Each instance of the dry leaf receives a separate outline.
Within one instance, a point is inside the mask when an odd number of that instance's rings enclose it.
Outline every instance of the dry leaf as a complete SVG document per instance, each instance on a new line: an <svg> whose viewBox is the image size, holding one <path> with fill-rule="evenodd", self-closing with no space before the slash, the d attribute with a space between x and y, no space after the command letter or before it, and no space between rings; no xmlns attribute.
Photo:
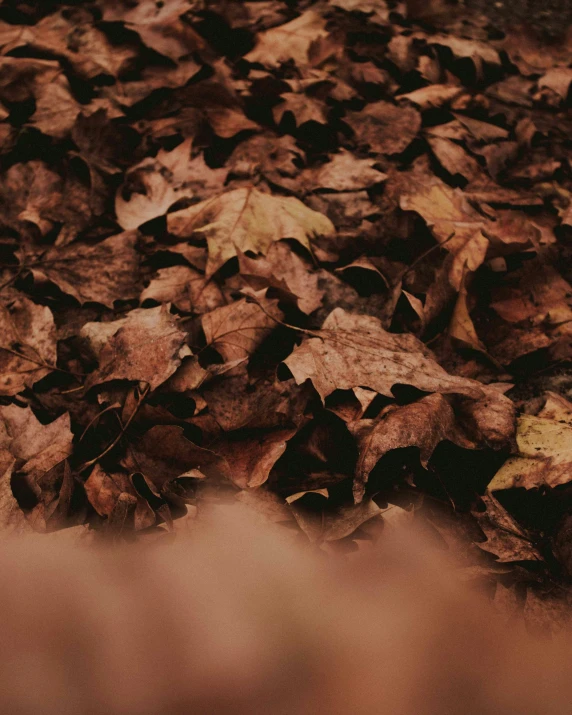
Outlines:
<svg viewBox="0 0 572 715"><path fill-rule="evenodd" d="M56 330L52 313L48 307L37 305L25 297L18 297L0 304L0 395L12 396L22 391L25 387L30 386L49 373L55 365L57 359L56 344Z"/></svg>
<svg viewBox="0 0 572 715"><path fill-rule="evenodd" d="M310 237L318 234L330 236L334 233L333 224L324 216L308 208L295 198L268 195L253 188L240 188L168 215L168 230L176 236L187 237L196 234L206 237L209 249L207 276L211 275L240 251L244 253L248 251L265 254L273 243L284 238L294 238L310 250Z"/></svg>
<svg viewBox="0 0 572 715"><path fill-rule="evenodd" d="M156 308L132 310L125 319L108 323L87 323L82 330L82 334L89 338L97 353L99 368L89 375L85 384L87 388L113 380L129 380L148 383L150 390L154 390L172 375L180 364L182 357L190 352L185 344L186 334L179 328L176 319L169 313L168 306L163 305Z"/></svg>
<svg viewBox="0 0 572 715"><path fill-rule="evenodd" d="M368 105L360 112L349 112L344 119L354 131L358 142L367 146L374 152L386 154L395 154L403 152L414 139L421 127L421 117L415 109L406 106L402 107L394 105L388 102L381 101Z"/></svg>

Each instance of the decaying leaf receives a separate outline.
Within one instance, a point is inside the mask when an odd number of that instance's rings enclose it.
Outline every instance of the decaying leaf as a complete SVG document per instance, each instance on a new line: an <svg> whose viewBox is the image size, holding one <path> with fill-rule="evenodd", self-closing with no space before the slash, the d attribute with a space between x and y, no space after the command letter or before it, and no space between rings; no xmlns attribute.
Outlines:
<svg viewBox="0 0 572 715"><path fill-rule="evenodd" d="M541 560L541 556L529 535L504 508L493 495L487 494L481 497L486 508L484 512L474 512L477 521L487 538L485 542L477 545L482 549L491 553L496 556L499 562L528 561L534 561Z"/></svg>
<svg viewBox="0 0 572 715"><path fill-rule="evenodd" d="M170 314L166 305L150 309L139 309L131 311L126 318L110 323L89 323L84 326L83 335L89 339L96 352L99 364L99 368L88 376L86 388L113 380L130 380L147 383L150 390L154 390L175 372L185 354L190 354L185 344L186 334L180 330L174 317Z"/></svg>
<svg viewBox="0 0 572 715"><path fill-rule="evenodd" d="M354 483L354 497L361 499L370 473L382 456L393 449L414 446L419 448L421 463L426 466L436 446L443 440L448 440L463 447L471 448L476 445L465 435L452 407L442 394L432 394L408 405L398 407L393 405L383 410L375 420L363 419L350 424L349 428L356 438L360 452Z"/></svg>
<svg viewBox="0 0 572 715"><path fill-rule="evenodd" d="M22 391L26 386L30 386L54 369L57 358L56 347L56 332L53 315L48 307L36 304L24 297L17 297L4 303L0 302L0 395L12 396Z"/></svg>
<svg viewBox="0 0 572 715"><path fill-rule="evenodd" d="M45 251L39 252L32 266L32 273L37 280L51 281L63 292L73 297L81 303L95 302L112 307L115 300L128 299L138 296L140 259L135 250L137 237L135 233L128 232L106 239L92 246L84 244L71 244L66 246L49 248Z"/></svg>
<svg viewBox="0 0 572 715"><path fill-rule="evenodd" d="M400 107L384 101L380 101L366 106L361 112L351 112L345 117L345 121L351 126L355 133L358 142L369 147L372 152L387 154L396 154L402 152L406 149L417 134L421 126L421 118L418 112L410 107Z"/></svg>

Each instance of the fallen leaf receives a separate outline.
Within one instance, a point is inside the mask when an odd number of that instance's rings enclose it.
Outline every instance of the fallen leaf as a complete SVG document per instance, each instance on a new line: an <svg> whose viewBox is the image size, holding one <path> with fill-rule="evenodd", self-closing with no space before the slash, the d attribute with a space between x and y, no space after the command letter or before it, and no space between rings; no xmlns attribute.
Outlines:
<svg viewBox="0 0 572 715"><path fill-rule="evenodd" d="M565 421L525 414L518 418L516 435L518 454L509 458L495 475L488 487L489 491L495 491L516 488L532 489L544 486L553 487L568 483L572 478L572 426Z"/></svg>
<svg viewBox="0 0 572 715"><path fill-rule="evenodd" d="M276 327L283 315L277 306L277 301L269 300L265 297L265 291L261 291L256 297L256 302L250 302L244 299L216 309L202 316L202 325L208 345L216 349L226 362L251 356L264 340Z"/></svg>
<svg viewBox="0 0 572 715"><path fill-rule="evenodd" d="M12 396L31 386L54 369L57 360L56 343L56 330L53 315L48 307L37 305L22 295L0 304L0 395Z"/></svg>
<svg viewBox="0 0 572 715"><path fill-rule="evenodd" d="M403 152L411 143L421 128L421 117L415 109L406 106L402 107L383 101L368 104L361 112L348 112L344 119L354 131L357 141L369 147L371 151L386 154L395 154Z"/></svg>
<svg viewBox="0 0 572 715"><path fill-rule="evenodd" d="M173 303L180 311L199 313L206 313L224 305L225 301L220 289L214 282L207 279L200 272L189 266L176 265L159 270L149 283L140 296L141 303L147 300L152 300L158 303Z"/></svg>
<svg viewBox="0 0 572 715"><path fill-rule="evenodd" d="M326 21L321 15L312 10L308 10L292 21L266 31L260 34L255 48L244 56L247 61L253 63L259 63L269 67L276 67L285 62L292 60L298 65L303 66L309 64L311 49L318 40L327 38L329 34L326 28Z"/></svg>
<svg viewBox="0 0 572 715"><path fill-rule="evenodd" d="M239 264L240 272L252 285L257 290L263 287L270 286L292 295L301 311L307 314L311 313L321 305L323 293L318 286L319 278L317 273L311 271L305 261L293 252L285 242L275 242L268 250L267 254L263 257L252 258L239 252Z"/></svg>
<svg viewBox="0 0 572 715"><path fill-rule="evenodd" d="M392 387L397 384L411 385L421 390L446 394L460 394L476 399L485 395L490 389L478 382L450 375L437 364L423 344L411 334L391 334L382 328L379 320L372 316L353 315L337 307L328 317L320 330L306 340L284 361L299 385L309 378L322 399L337 389L369 388L389 397L393 396Z"/></svg>
<svg viewBox="0 0 572 715"><path fill-rule="evenodd" d="M376 419L363 419L348 425L358 444L360 452L354 482L354 497L359 501L363 496L369 475L383 455L394 449L413 446L418 447L420 451L420 461L425 468L436 446L443 440L448 440L462 447L473 449L476 445L464 435L458 419L447 399L440 394L431 394L413 403L399 407L392 405L384 409Z"/></svg>
<svg viewBox="0 0 572 715"><path fill-rule="evenodd" d="M153 309L139 309L131 311L125 319L109 323L87 323L83 330L83 335L90 338L96 349L99 367L88 376L85 385L87 389L99 384L115 380L129 380L147 383L151 392L172 375L180 364L182 357L190 351L185 344L186 334L178 326L176 319L169 313L168 306L163 305ZM99 331L103 331L100 338Z"/></svg>
<svg viewBox="0 0 572 715"><path fill-rule="evenodd" d="M131 231L106 239L93 246L79 243L53 247L37 253L34 259L31 270L36 280L53 282L63 292L73 297L81 303L95 302L112 307L115 300L124 300L138 296L140 290L139 283L139 256L135 250L137 235Z"/></svg>
<svg viewBox="0 0 572 715"><path fill-rule="evenodd" d="M484 512L477 511L473 512L477 521L487 538L485 542L477 544L482 550L487 551L496 556L498 561L502 563L517 561L540 561L541 557L530 536L503 507L493 495L485 494L481 498L486 508Z"/></svg>
<svg viewBox="0 0 572 715"><path fill-rule="evenodd" d="M273 242L286 238L293 238L310 250L310 238L317 234L331 236L334 232L333 224L324 216L308 208L296 198L267 195L254 188L240 188L168 215L168 230L178 237L187 237L193 234L204 235L210 248L206 274L210 276L229 260L237 255L237 250L265 254Z"/></svg>

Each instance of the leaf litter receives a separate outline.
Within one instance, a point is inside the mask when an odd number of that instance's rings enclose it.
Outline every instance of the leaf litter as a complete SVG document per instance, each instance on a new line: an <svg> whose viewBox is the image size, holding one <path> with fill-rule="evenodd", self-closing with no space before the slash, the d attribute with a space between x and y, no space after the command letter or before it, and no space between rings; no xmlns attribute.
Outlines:
<svg viewBox="0 0 572 715"><path fill-rule="evenodd" d="M538 617L539 580L568 588L572 445L571 310L572 209L570 32L546 39L529 28L492 26L468 8L442 13L438 3L351 0L231 3L218 0L119 3L96 0L71 8L57 2L33 5L11 1L0 9L0 521L6 529L52 531L76 525L115 538L167 533L175 521L214 498L248 504L271 520L286 521L320 547L358 550L392 519L424 521L450 546L463 535L481 550L480 574L493 579L504 563L499 593L519 593L520 610Z"/></svg>

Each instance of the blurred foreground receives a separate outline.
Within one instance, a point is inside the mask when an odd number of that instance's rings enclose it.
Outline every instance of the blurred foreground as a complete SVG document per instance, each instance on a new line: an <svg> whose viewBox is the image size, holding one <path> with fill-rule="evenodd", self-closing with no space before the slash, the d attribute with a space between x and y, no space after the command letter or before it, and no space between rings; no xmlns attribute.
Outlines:
<svg viewBox="0 0 572 715"><path fill-rule="evenodd" d="M184 713L297 715L303 713L404 715L570 713L569 642L532 640L516 622L509 625L480 598L463 590L449 566L410 533L389 532L368 554L349 560L317 555L293 544L286 534L249 523L239 511L229 511L224 527L201 524L188 539L142 546L85 548L42 536L4 543L0 551L2 635L0 662L0 712L17 715L56 714L155 715Z"/></svg>

